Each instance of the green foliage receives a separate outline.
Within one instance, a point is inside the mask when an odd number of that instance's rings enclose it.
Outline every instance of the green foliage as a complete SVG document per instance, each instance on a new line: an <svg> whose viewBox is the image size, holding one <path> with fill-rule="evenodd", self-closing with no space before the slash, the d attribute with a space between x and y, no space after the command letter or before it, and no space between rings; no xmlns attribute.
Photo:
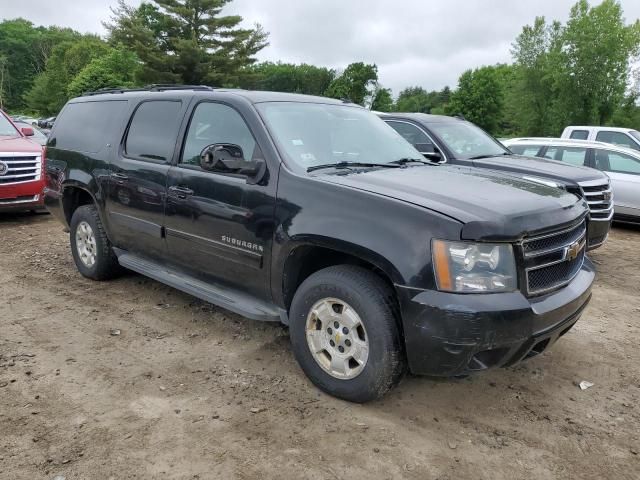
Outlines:
<svg viewBox="0 0 640 480"><path fill-rule="evenodd" d="M95 59L105 55L110 51L108 45L97 36L87 35L75 41L65 41L54 47L46 63L46 70L36 77L33 86L26 96L27 103L30 108L46 115L56 115L69 98L68 93L68 87L80 72Z"/></svg>
<svg viewBox="0 0 640 480"><path fill-rule="evenodd" d="M468 120L477 124L489 132L497 133L501 124L504 102L504 90L499 66L487 66L472 70L468 70L461 75L458 85L458 89L451 95L449 103L446 108L446 112L451 115L461 114Z"/></svg>
<svg viewBox="0 0 640 480"><path fill-rule="evenodd" d="M357 62L349 65L340 76L334 79L326 90L325 95L329 97L341 99L348 99L352 102L357 104L364 105L367 99L372 99L374 93L374 89L377 84L378 76L378 70L376 64L366 64L362 62Z"/></svg>
<svg viewBox="0 0 640 480"><path fill-rule="evenodd" d="M396 102L395 110L400 112L435 113L437 112L444 113L444 107L449 101L451 94L449 87L445 87L442 91L433 91L429 92L421 87L409 87L401 91Z"/></svg>
<svg viewBox="0 0 640 480"><path fill-rule="evenodd" d="M315 95L323 95L335 77L335 71L322 67L304 64L297 65L293 64L265 62L251 66L245 69L240 76L239 87L248 89L296 93Z"/></svg>
<svg viewBox="0 0 640 480"><path fill-rule="evenodd" d="M0 22L0 72L0 105L8 109L21 109L25 107L24 94L31 88L35 76L43 71L47 60L54 46L64 41L79 37L77 33L69 29L63 29L56 27L36 27L30 22L21 18Z"/></svg>
<svg viewBox="0 0 640 480"><path fill-rule="evenodd" d="M117 87L133 87L136 83L136 77L140 70L140 64L135 54L131 52L121 49L113 49L105 55L93 59L76 75L67 88L67 96L71 98L78 96L90 91L95 91L102 88Z"/></svg>
<svg viewBox="0 0 640 480"><path fill-rule="evenodd" d="M394 109L394 104L391 90L386 88L379 88L375 93L374 97L372 102L371 109L375 111L386 112L390 112Z"/></svg>
<svg viewBox="0 0 640 480"><path fill-rule="evenodd" d="M239 28L242 16L221 16L222 9L231 0L155 0L151 3L144 2L136 9L119 0L118 8L114 9L111 23L105 24L112 44L126 45L139 57L143 64L141 79L148 83L160 83L171 82L191 84L210 84L225 85L239 83L241 69L255 63L255 55L267 45L267 35L259 24L252 29Z"/></svg>

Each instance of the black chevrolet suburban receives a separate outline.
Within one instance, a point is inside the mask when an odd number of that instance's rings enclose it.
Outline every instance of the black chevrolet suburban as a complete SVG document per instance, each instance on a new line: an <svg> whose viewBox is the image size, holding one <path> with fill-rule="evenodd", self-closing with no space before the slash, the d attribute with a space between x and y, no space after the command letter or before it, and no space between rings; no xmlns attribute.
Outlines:
<svg viewBox="0 0 640 480"><path fill-rule="evenodd" d="M613 216L613 202L609 177L599 171L591 168L570 164L572 152L567 152L565 156L567 161L558 161L527 156L516 155L479 127L461 118L417 113L394 113L392 114L380 114L384 120L413 145L426 157L442 163L496 170L516 175L529 180L556 186L586 199L590 209L588 221L587 249L591 250L603 246L608 236Z"/></svg>
<svg viewBox="0 0 640 480"><path fill-rule="evenodd" d="M302 95L193 87L154 86L143 89L102 91L69 101L58 118L47 145L46 205L69 229L72 255L81 274L96 281L113 278L125 267L249 318L288 324L292 347L302 369L319 388L344 399L361 403L381 396L397 383L407 368L418 375L453 376L513 364L542 352L573 327L590 300L595 268L585 255L587 202L563 190L495 172L429 163L390 126L365 109L345 102Z"/></svg>

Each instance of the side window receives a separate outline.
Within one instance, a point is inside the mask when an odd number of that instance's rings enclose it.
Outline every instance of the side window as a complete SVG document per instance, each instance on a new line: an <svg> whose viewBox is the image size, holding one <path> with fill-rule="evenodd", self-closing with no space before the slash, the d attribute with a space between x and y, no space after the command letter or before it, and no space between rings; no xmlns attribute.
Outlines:
<svg viewBox="0 0 640 480"><path fill-rule="evenodd" d="M627 174L640 175L640 160L629 155L613 151L598 150L596 153L596 167L601 170L618 173L623 173Z"/></svg>
<svg viewBox="0 0 640 480"><path fill-rule="evenodd" d="M190 123L181 159L181 164L200 165L200 155L204 148L210 145L222 143L238 145L242 148L245 160L249 161L261 155L254 138L244 120L236 110L226 105L217 103L200 103L196 108Z"/></svg>
<svg viewBox="0 0 640 480"><path fill-rule="evenodd" d="M544 156L550 159L562 161L577 166L584 166L586 161L587 152L587 148L571 147L549 147Z"/></svg>
<svg viewBox="0 0 640 480"><path fill-rule="evenodd" d="M508 148L514 153L520 155L528 156L533 157L538 156L541 147L536 145L514 145L509 147Z"/></svg>
<svg viewBox="0 0 640 480"><path fill-rule="evenodd" d="M582 140L587 140L590 133L586 130L575 130L571 132L570 137L571 139Z"/></svg>
<svg viewBox="0 0 640 480"><path fill-rule="evenodd" d="M71 103L66 106L57 121L51 137L56 139L56 148L67 150L72 150L87 153L96 153L102 150L109 141L108 137L115 127L121 124L127 107L127 101L92 101L94 102Z"/></svg>
<svg viewBox="0 0 640 480"><path fill-rule="evenodd" d="M126 155L131 157L159 161L165 161L171 158L175 145L180 118L181 102L177 101L148 101L140 104L136 110L130 125L125 144Z"/></svg>
<svg viewBox="0 0 640 480"><path fill-rule="evenodd" d="M386 122L406 140L413 145L418 145L431 144L433 143L429 138L422 130L415 126L404 122L399 122L390 120Z"/></svg>
<svg viewBox="0 0 640 480"><path fill-rule="evenodd" d="M609 143L630 148L636 149L640 148L638 146L627 134L619 132L611 131L606 131L604 130L597 133L596 140L599 141Z"/></svg>

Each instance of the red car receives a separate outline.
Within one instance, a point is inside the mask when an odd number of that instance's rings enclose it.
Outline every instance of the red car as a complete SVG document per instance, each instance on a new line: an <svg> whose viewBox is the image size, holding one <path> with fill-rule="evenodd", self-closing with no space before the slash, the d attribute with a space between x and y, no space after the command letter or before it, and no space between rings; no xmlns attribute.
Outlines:
<svg viewBox="0 0 640 480"><path fill-rule="evenodd" d="M20 210L37 210L43 208L44 168L44 151L43 147L27 138L34 135L33 129L29 127L18 129L5 113L0 110L0 212Z"/></svg>

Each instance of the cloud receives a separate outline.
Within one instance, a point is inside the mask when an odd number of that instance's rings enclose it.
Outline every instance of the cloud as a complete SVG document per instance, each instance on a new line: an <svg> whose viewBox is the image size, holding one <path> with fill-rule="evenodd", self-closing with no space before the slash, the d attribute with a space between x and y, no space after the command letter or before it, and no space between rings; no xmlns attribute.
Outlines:
<svg viewBox="0 0 640 480"><path fill-rule="evenodd" d="M242 14L246 24L260 23L270 34L270 46L258 54L261 60L302 62L342 69L354 60L378 64L381 82L397 94L404 86L419 85L429 89L439 89L447 85L454 87L460 74L466 69L482 65L510 61L510 46L524 25L532 23L537 15L565 21L574 0L540 0L533 2L501 0L400 0L391 3L387 0L235 0L225 8L225 13ZM42 0L30 0L26 2L10 2L1 9L3 18L25 17L36 24L56 24L71 27L84 32L105 33L100 22L109 18L109 4L99 0L85 0L78 2ZM628 20L640 18L640 3L635 0L622 0L622 5ZM127 0L132 4L138 4L140 0Z"/></svg>

